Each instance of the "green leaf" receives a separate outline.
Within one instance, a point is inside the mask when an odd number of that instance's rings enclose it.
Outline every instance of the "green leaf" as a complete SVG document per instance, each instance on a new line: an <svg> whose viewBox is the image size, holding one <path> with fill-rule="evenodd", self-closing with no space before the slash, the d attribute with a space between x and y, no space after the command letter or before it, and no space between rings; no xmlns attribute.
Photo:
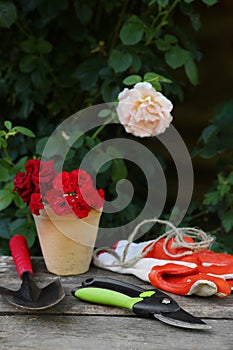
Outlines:
<svg viewBox="0 0 233 350"><path fill-rule="evenodd" d="M227 180L232 186L233 184L233 171L228 175Z"/></svg>
<svg viewBox="0 0 233 350"><path fill-rule="evenodd" d="M0 149L1 147L6 148L7 146L8 145L6 140L2 138L0 138Z"/></svg>
<svg viewBox="0 0 233 350"><path fill-rule="evenodd" d="M23 52L33 54L33 53L46 54L50 53L52 50L52 45L46 40L42 38L38 38L32 37L20 43L20 47Z"/></svg>
<svg viewBox="0 0 233 350"><path fill-rule="evenodd" d="M23 218L19 218L9 224L11 233L12 237L13 236L20 233L21 234L27 239L28 246L29 248L34 244L35 240L36 232L34 226L35 228L35 226L32 220L30 225L27 219Z"/></svg>
<svg viewBox="0 0 233 350"><path fill-rule="evenodd" d="M214 192L210 192L206 194L205 193L203 204L206 205L217 205L221 199L218 191L212 191Z"/></svg>
<svg viewBox="0 0 233 350"><path fill-rule="evenodd" d="M101 92L103 100L108 103L110 101L114 101L116 100L118 95L120 92L120 87L114 82L110 83L109 81L104 81L101 87Z"/></svg>
<svg viewBox="0 0 233 350"><path fill-rule="evenodd" d="M162 88L160 83L155 81L152 81L151 84L156 91L162 91Z"/></svg>
<svg viewBox="0 0 233 350"><path fill-rule="evenodd" d="M220 174L218 174L218 182L217 189L221 197L222 197L226 194L230 192L231 186L228 182L227 179Z"/></svg>
<svg viewBox="0 0 233 350"><path fill-rule="evenodd" d="M199 81L198 80L198 72L197 67L193 59L190 59L185 62L185 71L188 78L191 83L195 86L197 85Z"/></svg>
<svg viewBox="0 0 233 350"><path fill-rule="evenodd" d="M37 45L37 49L39 53L43 54L47 54L51 52L53 47L50 42L41 38L39 40L38 38Z"/></svg>
<svg viewBox="0 0 233 350"><path fill-rule="evenodd" d="M139 69L140 71L142 65L142 61L140 57L139 56L139 55L132 53L131 55L133 60L131 65L134 72L139 72Z"/></svg>
<svg viewBox="0 0 233 350"><path fill-rule="evenodd" d="M151 83L154 82L158 82L169 83L173 82L171 80L167 78L157 74L158 73L151 72L147 72L144 76L144 81L151 82Z"/></svg>
<svg viewBox="0 0 233 350"><path fill-rule="evenodd" d="M86 136L85 139L85 141L88 147L91 149L96 146L96 142L92 137L88 136Z"/></svg>
<svg viewBox="0 0 233 350"><path fill-rule="evenodd" d="M165 60L166 62L171 68L176 69L182 66L189 60L190 60L190 52L184 49L177 45L173 47L172 46L170 50L165 53Z"/></svg>
<svg viewBox="0 0 233 350"><path fill-rule="evenodd" d="M109 58L109 64L113 69L115 72L116 73L123 72L127 70L130 66L132 62L132 57L129 53L120 51L115 49L115 50L112 51Z"/></svg>
<svg viewBox="0 0 233 350"><path fill-rule="evenodd" d="M20 47L23 52L28 53L33 53L37 51L36 42L35 38L33 36L32 38L25 40L20 43Z"/></svg>
<svg viewBox="0 0 233 350"><path fill-rule="evenodd" d="M219 1L217 0L202 0L202 2L209 6L211 6L217 3Z"/></svg>
<svg viewBox="0 0 233 350"><path fill-rule="evenodd" d="M0 224L0 237L5 239L9 239L11 237L9 227L10 218L8 216L7 218L3 217L2 219L1 217ZM8 245L9 247L9 242Z"/></svg>
<svg viewBox="0 0 233 350"><path fill-rule="evenodd" d="M162 51L168 51L171 47L172 45L177 43L178 40L177 39L175 36L168 34L167 35L166 34L162 40L162 38L158 38L156 41L156 45L159 50Z"/></svg>
<svg viewBox="0 0 233 350"><path fill-rule="evenodd" d="M0 190L0 211L1 211L7 208L11 203L14 197L14 194L11 192L4 190Z"/></svg>
<svg viewBox="0 0 233 350"><path fill-rule="evenodd" d="M27 118L30 113L33 109L34 104L33 101L28 98L24 100L20 109L19 112L20 117L25 118Z"/></svg>
<svg viewBox="0 0 233 350"><path fill-rule="evenodd" d="M82 90L88 90L96 86L97 81L99 76L99 72L102 67L102 58L98 57L92 57L88 59L84 60L84 62L79 65L77 69L73 74L72 77L73 77L80 81L80 85Z"/></svg>
<svg viewBox="0 0 233 350"><path fill-rule="evenodd" d="M111 110L109 109L104 109L102 110L98 113L98 117L103 118L104 118L110 115L111 114Z"/></svg>
<svg viewBox="0 0 233 350"><path fill-rule="evenodd" d="M123 80L123 84L128 85L133 85L137 83L142 81L142 80L141 76L137 75L131 75L127 77Z"/></svg>
<svg viewBox="0 0 233 350"><path fill-rule="evenodd" d="M169 4L169 0L157 0L157 3L163 7L167 6Z"/></svg>
<svg viewBox="0 0 233 350"><path fill-rule="evenodd" d="M37 66L37 61L38 59L36 55L28 54L27 54L20 60L19 65L20 71L24 73L29 73L33 71Z"/></svg>
<svg viewBox="0 0 233 350"><path fill-rule="evenodd" d="M201 136L205 144L207 144L209 142L210 138L211 138L216 135L218 131L215 125L209 125L208 127L204 128L204 129Z"/></svg>
<svg viewBox="0 0 233 350"><path fill-rule="evenodd" d="M106 171L111 166L112 162L112 160L110 156L106 153L100 150L98 150L98 152L93 159L92 166L95 172L99 174L100 174Z"/></svg>
<svg viewBox="0 0 233 350"><path fill-rule="evenodd" d="M114 182L116 183L120 180L122 179L126 179L127 175L127 168L125 163L123 159L114 159L112 162L112 173L111 177Z"/></svg>
<svg viewBox="0 0 233 350"><path fill-rule="evenodd" d="M10 121L6 121L5 120L4 125L8 130L11 130L12 128L12 122Z"/></svg>
<svg viewBox="0 0 233 350"><path fill-rule="evenodd" d="M77 16L81 23L85 24L90 21L91 18L93 13L92 8L89 3L81 2L76 0L75 3L75 11Z"/></svg>
<svg viewBox="0 0 233 350"><path fill-rule="evenodd" d="M25 208L25 204L22 199L18 194L19 193L15 193L14 196L14 204L15 204L17 208ZM17 216L17 213L14 214ZM24 214L23 216L25 216Z"/></svg>
<svg viewBox="0 0 233 350"><path fill-rule="evenodd" d="M192 25L195 30L197 31L201 28L201 24L200 15L197 13L192 13L190 18L191 20Z"/></svg>
<svg viewBox="0 0 233 350"><path fill-rule="evenodd" d="M24 127L18 126L16 126L12 129L26 136L31 137L35 137L35 134L29 129Z"/></svg>
<svg viewBox="0 0 233 350"><path fill-rule="evenodd" d="M1 1L0 4L0 27L6 28L10 28L17 18L17 10L15 6L12 2L8 1Z"/></svg>
<svg viewBox="0 0 233 350"><path fill-rule="evenodd" d="M0 166L0 181L7 181L9 177L9 169L3 165L1 163Z"/></svg>
<svg viewBox="0 0 233 350"><path fill-rule="evenodd" d="M143 36L144 30L144 25L140 18L134 15L133 15L124 23L120 31L120 38L123 44L126 45L134 45L140 42Z"/></svg>
<svg viewBox="0 0 233 350"><path fill-rule="evenodd" d="M122 158L123 156L123 154L116 148L112 146L108 146L107 149L107 151L106 151L109 156L114 159L117 158Z"/></svg>
<svg viewBox="0 0 233 350"><path fill-rule="evenodd" d="M226 232L229 232L233 227L233 210L230 210L226 212L220 216L220 218L222 222L222 224Z"/></svg>

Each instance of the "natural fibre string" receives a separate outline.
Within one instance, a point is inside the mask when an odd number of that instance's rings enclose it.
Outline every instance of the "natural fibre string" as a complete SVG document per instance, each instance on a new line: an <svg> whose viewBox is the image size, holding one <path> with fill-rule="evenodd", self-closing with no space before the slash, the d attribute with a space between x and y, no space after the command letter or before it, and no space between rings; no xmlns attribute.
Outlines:
<svg viewBox="0 0 233 350"><path fill-rule="evenodd" d="M151 219L146 219L137 225L133 231L128 237L128 241L124 249L122 257L117 254L115 250L108 247L104 247L96 249L93 254L93 261L96 266L104 268L107 267L129 267L134 265L141 259L146 256L148 252L152 250L155 245L161 238L165 238L163 246L164 252L169 256L173 258L177 258L192 254L201 250L208 249L213 242L214 238L206 233L202 230L197 228L189 227L185 227L179 228L175 227L172 223L166 220L162 220L157 218ZM151 242L142 253L135 257L127 261L126 260L129 248L134 239L137 234L140 227L147 223L158 223L162 225L167 225L170 229L170 230L161 235ZM98 257L99 253L107 252L115 257L117 261L112 264L108 265L102 263ZM181 253L173 254L168 251L167 247L168 241L173 238L172 248L186 248L190 250ZM189 242L185 241L185 237L190 237L199 241Z"/></svg>

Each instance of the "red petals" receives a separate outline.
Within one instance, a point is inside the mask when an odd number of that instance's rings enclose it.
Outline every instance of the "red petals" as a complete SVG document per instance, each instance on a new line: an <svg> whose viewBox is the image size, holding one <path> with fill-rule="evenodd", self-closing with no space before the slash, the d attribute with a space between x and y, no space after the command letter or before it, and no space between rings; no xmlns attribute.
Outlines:
<svg viewBox="0 0 233 350"><path fill-rule="evenodd" d="M87 217L92 208L99 209L103 206L104 200L104 191L101 189L97 190L94 186L91 176L85 170L77 169L70 172L64 171L58 175L54 168L54 160L46 162L34 159L31 159L25 165L26 173L20 172L14 177L14 186L13 190L18 192L21 197L29 206L33 214L39 215L39 210L44 208L44 204L47 203L54 211L58 215L64 215L72 213L78 217L82 218Z"/></svg>

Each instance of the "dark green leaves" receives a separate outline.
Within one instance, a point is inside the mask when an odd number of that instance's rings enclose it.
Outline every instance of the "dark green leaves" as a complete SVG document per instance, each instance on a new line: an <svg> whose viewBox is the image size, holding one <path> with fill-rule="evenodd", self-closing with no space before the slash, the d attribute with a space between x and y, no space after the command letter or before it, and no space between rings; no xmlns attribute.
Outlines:
<svg viewBox="0 0 233 350"><path fill-rule="evenodd" d="M42 38L38 38L32 37L31 38L22 42L21 42L20 46L22 51L26 53L30 53L47 54L51 52L52 50L52 46L50 42Z"/></svg>
<svg viewBox="0 0 233 350"><path fill-rule="evenodd" d="M144 32L144 24L140 18L134 15L133 15L128 18L128 19L123 25L120 32L120 38L123 44L126 45L134 45L140 42L143 36Z"/></svg>
<svg viewBox="0 0 233 350"><path fill-rule="evenodd" d="M13 195L12 191L8 190L0 190L0 211L1 211L7 208L11 203L14 197L14 193Z"/></svg>
<svg viewBox="0 0 233 350"><path fill-rule="evenodd" d="M169 83L173 82L169 79L158 74L154 72L148 72L143 76L143 80L141 76L137 75L131 75L125 78L123 82L126 85L134 85L139 82L144 81L142 82L147 82L151 83L154 88L158 91L161 91L162 89L161 83Z"/></svg>
<svg viewBox="0 0 233 350"><path fill-rule="evenodd" d="M0 27L6 28L10 28L17 18L17 10L13 2L9 1L1 1L0 4Z"/></svg>
<svg viewBox="0 0 233 350"><path fill-rule="evenodd" d="M217 3L219 0L203 0L201 1L207 5L211 6Z"/></svg>
<svg viewBox="0 0 233 350"><path fill-rule="evenodd" d="M173 69L176 69L184 66L185 72L190 82L194 85L198 85L198 73L196 64L194 60L192 52L188 50L181 47L178 43L178 39L173 35L167 34L163 38L159 38L156 42L157 48L161 51L166 53L164 55L166 63Z"/></svg>
<svg viewBox="0 0 233 350"><path fill-rule="evenodd" d="M126 71L131 65L132 61L132 57L128 52L124 52L116 49L112 51L109 58L109 63L110 67L112 67L116 74L117 73L123 72Z"/></svg>
<svg viewBox="0 0 233 350"><path fill-rule="evenodd" d="M198 78L198 72L197 67L193 59L191 57L185 62L184 66L186 74L189 80L194 86L198 84L199 79Z"/></svg>
<svg viewBox="0 0 233 350"><path fill-rule="evenodd" d="M190 52L182 48L177 45L174 46L170 47L170 48L165 54L165 58L166 62L171 68L176 69L182 66L190 59Z"/></svg>
<svg viewBox="0 0 233 350"><path fill-rule="evenodd" d="M16 126L11 130L16 131L26 136L31 137L35 137L35 135L30 129L20 126Z"/></svg>
<svg viewBox="0 0 233 350"><path fill-rule="evenodd" d="M137 83L142 81L142 78L138 75L131 75L127 77L123 80L123 83L126 85L135 85Z"/></svg>

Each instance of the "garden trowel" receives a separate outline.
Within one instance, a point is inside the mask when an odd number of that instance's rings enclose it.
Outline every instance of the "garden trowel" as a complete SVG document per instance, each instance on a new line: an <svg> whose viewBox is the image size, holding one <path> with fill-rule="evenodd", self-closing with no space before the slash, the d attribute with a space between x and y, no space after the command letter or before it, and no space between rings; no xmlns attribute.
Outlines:
<svg viewBox="0 0 233 350"><path fill-rule="evenodd" d="M39 310L51 307L59 302L64 298L65 294L62 285L58 279L43 288L39 288L36 284L33 279L33 273L31 261L26 239L23 235L16 235L11 238L10 243L10 248L13 259L15 266L20 278L22 279L22 283L20 289L15 291L8 289L4 287L0 287L0 294L10 303L18 307L31 310Z"/></svg>

